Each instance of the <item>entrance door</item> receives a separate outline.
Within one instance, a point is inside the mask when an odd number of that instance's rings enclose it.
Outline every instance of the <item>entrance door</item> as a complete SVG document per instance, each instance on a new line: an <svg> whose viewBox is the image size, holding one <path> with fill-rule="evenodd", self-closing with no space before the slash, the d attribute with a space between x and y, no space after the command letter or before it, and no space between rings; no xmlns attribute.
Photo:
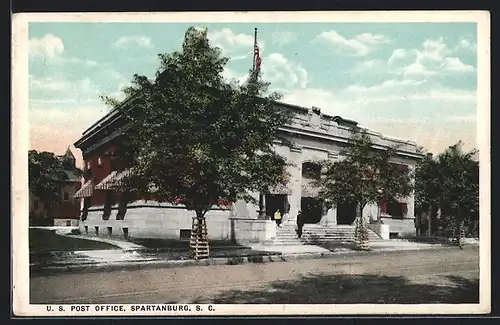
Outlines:
<svg viewBox="0 0 500 325"><path fill-rule="evenodd" d="M337 224L342 225L350 225L355 221L356 215L356 204L344 203L337 206Z"/></svg>
<svg viewBox="0 0 500 325"><path fill-rule="evenodd" d="M302 214L304 221L304 223L309 224L314 224L320 222L323 214L323 204L322 200L316 198L308 197L302 197L301 200L301 208Z"/></svg>
<svg viewBox="0 0 500 325"><path fill-rule="evenodd" d="M287 203L287 195L277 194L268 194L265 196L266 216L273 218L276 211L278 208L282 216L288 211L286 211Z"/></svg>

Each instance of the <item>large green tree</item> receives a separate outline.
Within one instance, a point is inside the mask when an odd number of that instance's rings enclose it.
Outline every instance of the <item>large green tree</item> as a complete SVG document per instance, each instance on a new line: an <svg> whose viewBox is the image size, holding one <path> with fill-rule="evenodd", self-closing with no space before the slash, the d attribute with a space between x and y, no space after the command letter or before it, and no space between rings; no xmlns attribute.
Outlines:
<svg viewBox="0 0 500 325"><path fill-rule="evenodd" d="M477 152L475 149L468 152L462 151L463 143L459 141L435 157L429 156L418 165L416 179L416 192L417 206L422 210L429 206L436 207L428 210L433 211L439 209L441 212L441 218L440 223L442 228L454 228L457 235L463 232L463 228L466 224L470 226L478 221L479 213L479 164L474 158ZM437 222L436 218L431 218L431 222Z"/></svg>
<svg viewBox="0 0 500 325"><path fill-rule="evenodd" d="M430 237L432 228L437 226L435 218L433 218L434 212L439 208L439 195L442 185L442 175L439 173L438 164L432 155L428 154L422 160L417 163L415 181L415 208L418 215L417 219L418 221L417 227L420 231L421 236L425 231ZM425 216L426 220L421 220L421 216ZM424 225L427 225L426 229L420 228Z"/></svg>
<svg viewBox="0 0 500 325"><path fill-rule="evenodd" d="M117 153L120 168L133 167L133 176L128 183L131 190L170 202L176 201L185 205L186 209L194 211L199 222L204 219L206 212L221 201L234 202L239 199L255 201L251 193L266 192L271 186L286 183L286 159L273 151L273 142L280 139L279 128L291 122L291 112L273 104L281 95L267 91L269 84L264 82L256 71L250 71L247 82L243 84L226 80L222 75L229 58L222 56L219 48L212 46L207 37L207 31L191 27L186 32L181 51L159 55L160 67L153 81L144 76L134 75L133 85L125 90L126 94L133 96L132 106L121 105L112 98L105 98L106 102L122 110L129 126L122 136L123 145Z"/></svg>
<svg viewBox="0 0 500 325"><path fill-rule="evenodd" d="M50 217L54 206L61 202L61 181L64 181L68 179L68 174L64 171L70 171L77 175L81 175L81 171L77 167L72 168L66 165L64 161L51 152L39 152L35 150L31 150L28 152L29 182L29 187L30 193L36 196L42 201L45 209L45 213Z"/></svg>
<svg viewBox="0 0 500 325"><path fill-rule="evenodd" d="M358 248L368 248L368 239L366 225L363 216L363 210L366 205L372 203L377 204L382 200L390 200L408 196L413 192L412 175L409 170L391 162L396 153L397 148L389 148L385 150L377 150L373 148L373 143L369 135L365 132L352 129L353 134L345 151L346 159L333 162L329 161L321 162L326 170L316 184L320 189L320 197L334 206L346 203L355 205L357 213L356 220L356 231Z"/></svg>

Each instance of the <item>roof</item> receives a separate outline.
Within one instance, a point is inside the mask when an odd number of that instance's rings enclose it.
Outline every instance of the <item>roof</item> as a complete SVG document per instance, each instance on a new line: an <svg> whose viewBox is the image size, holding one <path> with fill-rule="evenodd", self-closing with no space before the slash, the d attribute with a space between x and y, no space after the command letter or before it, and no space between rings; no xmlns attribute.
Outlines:
<svg viewBox="0 0 500 325"><path fill-rule="evenodd" d="M74 144L76 148L88 147L84 144L89 140L95 136L99 137L99 134L104 134L107 138L112 139L116 137L116 135L109 134L105 131L108 127L121 119L122 115L123 109L128 110L133 109L132 104L134 99L141 95L136 93L122 101L120 105L109 112L90 127L84 131L82 135ZM352 120L337 116L330 115L323 112L321 112L321 108L315 107L305 107L293 104L275 101L275 105L288 108L302 115L307 115L314 114L320 115L322 119L333 121L341 128L360 128L357 121ZM372 130L365 129L372 135L387 141L412 146L417 146L413 141L407 141L386 136ZM422 156L422 155L412 151L403 150L407 154ZM91 148L99 147L102 141L99 141L91 145Z"/></svg>
<svg viewBox="0 0 500 325"><path fill-rule="evenodd" d="M80 181L81 179L82 178L75 173L75 172L67 170L65 170L65 172L68 178L66 181Z"/></svg>
<svg viewBox="0 0 500 325"><path fill-rule="evenodd" d="M63 157L75 159L75 158L73 154L69 148L70 147L68 147L64 155L63 156Z"/></svg>

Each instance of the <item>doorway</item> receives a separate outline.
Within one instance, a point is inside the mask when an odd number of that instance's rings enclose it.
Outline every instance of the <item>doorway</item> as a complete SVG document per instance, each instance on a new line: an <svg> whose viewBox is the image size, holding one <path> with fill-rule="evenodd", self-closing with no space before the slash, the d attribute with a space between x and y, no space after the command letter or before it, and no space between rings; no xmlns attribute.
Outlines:
<svg viewBox="0 0 500 325"><path fill-rule="evenodd" d="M340 225L350 225L355 221L356 215L356 204L348 203L342 203L337 206L337 224Z"/></svg>
<svg viewBox="0 0 500 325"><path fill-rule="evenodd" d="M266 216L271 218L272 219L274 218L274 214L278 208L282 215L288 212L289 208L288 209L289 203L288 205L287 195L283 194L266 194L265 198Z"/></svg>
<svg viewBox="0 0 500 325"><path fill-rule="evenodd" d="M301 197L301 210L305 225L306 224L315 224L320 222L323 215L323 202L321 199L310 197Z"/></svg>

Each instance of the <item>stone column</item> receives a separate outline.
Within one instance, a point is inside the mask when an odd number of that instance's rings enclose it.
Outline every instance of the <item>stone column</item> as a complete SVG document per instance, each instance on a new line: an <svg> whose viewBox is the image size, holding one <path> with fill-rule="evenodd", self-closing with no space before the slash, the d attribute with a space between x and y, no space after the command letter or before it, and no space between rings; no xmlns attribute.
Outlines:
<svg viewBox="0 0 500 325"><path fill-rule="evenodd" d="M290 160L293 165L289 167L290 181L288 185L291 190L291 194L287 197L290 205L289 217L287 221L289 223L296 223L296 220L298 212L301 208L301 191L302 169L301 148L297 146L290 147Z"/></svg>
<svg viewBox="0 0 500 325"><path fill-rule="evenodd" d="M409 218L415 218L415 195L414 190L407 199L406 199L408 211L406 217ZM415 170L415 166L411 165L408 166L408 167L410 171L414 175ZM414 177L412 180L412 184L414 185L415 181Z"/></svg>
<svg viewBox="0 0 500 325"><path fill-rule="evenodd" d="M336 207L331 207L333 208L328 209L326 215L323 216L320 222L320 224L327 226L332 226L337 225L337 211ZM328 160L338 160L338 152L336 151L332 151L328 152Z"/></svg>
<svg viewBox="0 0 500 325"><path fill-rule="evenodd" d="M260 219L264 220L266 217L266 209L265 198L265 194L261 193L259 195L259 214L258 219Z"/></svg>

